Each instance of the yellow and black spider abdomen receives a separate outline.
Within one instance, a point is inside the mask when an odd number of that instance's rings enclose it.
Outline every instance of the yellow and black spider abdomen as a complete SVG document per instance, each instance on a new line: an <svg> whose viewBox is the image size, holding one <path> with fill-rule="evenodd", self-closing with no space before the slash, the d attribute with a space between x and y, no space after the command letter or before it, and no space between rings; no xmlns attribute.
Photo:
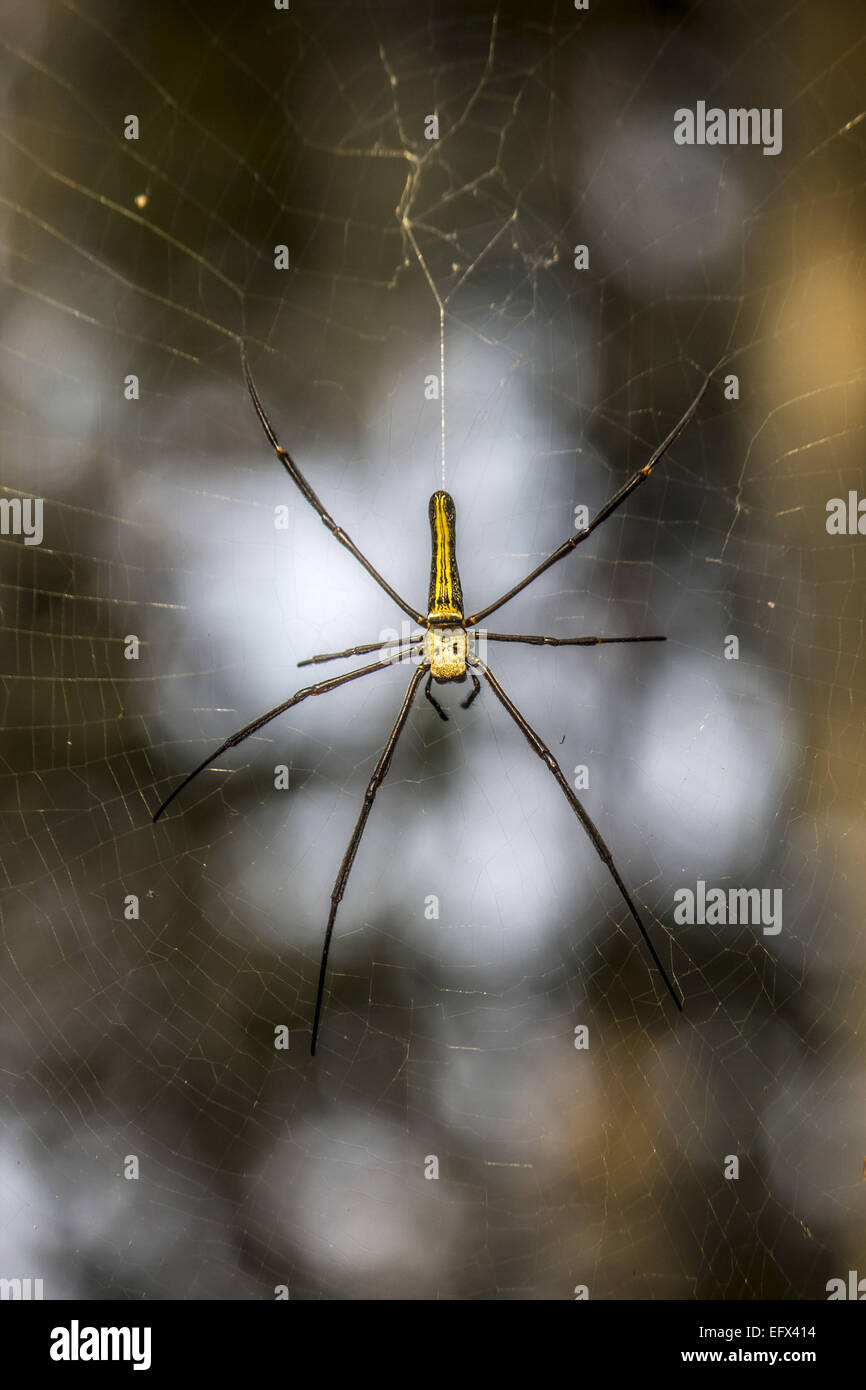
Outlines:
<svg viewBox="0 0 866 1390"><path fill-rule="evenodd" d="M463 598L456 558L455 535L455 503L448 492L438 491L432 495L429 505L429 516L431 529L432 553L427 622L431 624L450 623L463 624Z"/></svg>

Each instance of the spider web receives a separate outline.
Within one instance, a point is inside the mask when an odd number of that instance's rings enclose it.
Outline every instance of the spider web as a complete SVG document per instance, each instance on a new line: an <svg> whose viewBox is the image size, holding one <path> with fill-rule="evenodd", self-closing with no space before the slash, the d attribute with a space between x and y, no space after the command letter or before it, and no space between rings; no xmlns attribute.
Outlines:
<svg viewBox="0 0 866 1390"><path fill-rule="evenodd" d="M824 504L858 486L862 445L861 54L855 5L760 4L467 4L113 5L84 2L10 6L3 44L3 495L44 498L44 543L3 535L2 1275L44 1277L46 1297L268 1298L284 1283L293 1297L568 1298L583 1284L594 1298L819 1298L863 1253L863 538L827 535ZM586 543L491 620L496 630L571 635L667 634L667 644L562 650L490 646L491 666L566 769L588 768L587 803L686 1001L677 1018L611 881L555 785L487 690L467 714L446 686L447 725L419 700L378 799L337 920L318 1057L307 1050L330 886L410 673L401 665L295 709L204 773L156 828L149 818L173 784L232 731L306 682L297 661L399 629L401 614L328 535L286 478L260 432L242 382L237 344L245 334L259 391L276 429L330 510L400 593L423 608L430 560L426 501L443 476L456 501L462 586L470 610L492 601L573 531L576 505L595 511L646 458L714 369L699 415L647 484ZM673 110L696 103L784 108L784 151L673 145ZM674 891L696 883L783 889L784 928L674 925ZM446 409L425 395L444 343Z"/></svg>

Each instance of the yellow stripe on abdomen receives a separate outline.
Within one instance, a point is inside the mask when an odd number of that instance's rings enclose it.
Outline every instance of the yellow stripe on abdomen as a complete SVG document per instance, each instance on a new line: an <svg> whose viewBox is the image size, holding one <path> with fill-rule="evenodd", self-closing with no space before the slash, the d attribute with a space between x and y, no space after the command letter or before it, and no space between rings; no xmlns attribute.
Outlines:
<svg viewBox="0 0 866 1390"><path fill-rule="evenodd" d="M463 596L456 559L455 536L455 505L448 492L438 491L432 495L429 505L429 515L431 530L432 552L430 583L428 601L428 622L463 622Z"/></svg>

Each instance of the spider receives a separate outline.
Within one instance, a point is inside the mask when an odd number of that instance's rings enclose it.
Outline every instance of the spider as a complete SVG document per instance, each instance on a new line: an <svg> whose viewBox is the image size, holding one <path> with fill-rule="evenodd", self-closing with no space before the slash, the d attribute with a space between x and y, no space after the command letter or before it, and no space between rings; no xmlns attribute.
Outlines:
<svg viewBox="0 0 866 1390"><path fill-rule="evenodd" d="M571 536L521 580L489 605L468 616L465 612L455 550L455 505L449 493L437 490L429 501L432 555L427 614L404 601L331 517L277 437L257 393L249 367L245 343L241 341L241 364L249 394L266 436L289 475L331 533L422 631L402 641L383 659L301 689L280 704L236 731L179 783L154 814L155 823L185 787L228 749L234 748L290 708L312 696L318 696L398 662L414 658L417 662L395 722L368 784L361 809L333 887L319 970L310 1051L315 1055L321 1019L328 959L336 916L377 793L388 772L394 752L419 689L426 675L425 696L441 719L449 719L431 690L434 684L472 682L472 689L460 705L467 710L481 691L478 671L538 756L549 769L616 884L678 1011L684 1007L659 957L603 837L582 804L551 751L508 696L489 666L477 654L469 638L482 620L498 610L589 537L651 474L653 469L690 422L709 384L708 376L685 413L648 460L580 531ZM664 636L600 637L561 637L485 632L486 641L551 646L576 646L665 641ZM307 658L299 666L335 661L395 647L393 638Z"/></svg>

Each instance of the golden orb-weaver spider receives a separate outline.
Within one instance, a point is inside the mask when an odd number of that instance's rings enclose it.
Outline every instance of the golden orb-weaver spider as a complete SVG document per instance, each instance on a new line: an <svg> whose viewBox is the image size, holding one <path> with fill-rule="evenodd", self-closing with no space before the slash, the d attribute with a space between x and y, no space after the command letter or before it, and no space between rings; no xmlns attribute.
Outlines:
<svg viewBox="0 0 866 1390"><path fill-rule="evenodd" d="M614 880L678 1010L683 1007L604 841L549 748L517 709L488 666L472 649L469 637L481 621L517 595L554 564L572 552L642 484L693 417L710 381L708 376L685 413L650 458L581 530L572 535L524 578L496 600L471 615L465 615L455 547L455 505L447 492L435 491L429 502L432 549L431 574L426 614L407 604L364 556L344 530L331 517L276 436L255 389L243 342L240 355L246 384L267 438L293 481L333 535L348 550L395 603L422 629L382 660L304 688L231 735L178 785L152 816L155 823L183 789L224 752L236 746L294 705L402 660L419 659L392 730L367 786L363 805L335 880L320 965L311 1040L311 1055L315 1055L322 1010L328 956L337 912L377 792L384 780L421 682L426 675L425 695L442 720L448 718L432 692L432 684L472 681L473 688L461 707L468 708L480 692L479 671L533 749L550 770ZM486 631L486 641L556 646L572 646L665 641L663 636L560 638ZM370 653L395 645L391 638L309 658L298 665L315 664Z"/></svg>

